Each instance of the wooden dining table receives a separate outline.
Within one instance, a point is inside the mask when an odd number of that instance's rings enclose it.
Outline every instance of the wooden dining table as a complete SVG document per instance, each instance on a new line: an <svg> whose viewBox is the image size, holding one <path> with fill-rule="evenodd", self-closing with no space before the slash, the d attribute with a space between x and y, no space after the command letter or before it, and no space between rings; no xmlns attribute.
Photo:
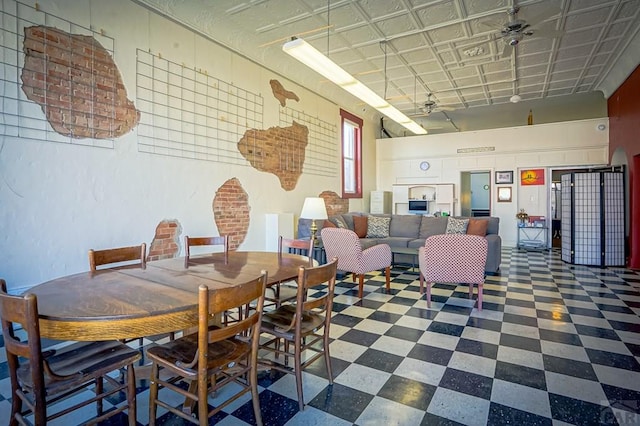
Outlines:
<svg viewBox="0 0 640 426"><path fill-rule="evenodd" d="M40 330L42 337L58 340L86 341L124 339L157 335L185 329L198 325L198 288L202 283L213 289L237 285L255 278L264 270L268 272L268 285L297 278L299 266L308 266L308 257L299 255L252 251L233 251L226 253L216 253L191 257L187 266L184 258L172 258L147 263L146 270L136 266L105 269L94 272L85 272L59 278L35 286L26 291L37 295Z"/></svg>

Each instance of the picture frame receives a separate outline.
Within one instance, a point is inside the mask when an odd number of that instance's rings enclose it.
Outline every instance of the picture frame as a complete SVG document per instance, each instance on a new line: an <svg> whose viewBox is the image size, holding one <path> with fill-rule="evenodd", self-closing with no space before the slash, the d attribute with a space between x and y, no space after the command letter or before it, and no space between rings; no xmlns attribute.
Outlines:
<svg viewBox="0 0 640 426"><path fill-rule="evenodd" d="M510 187L498 187L497 190L497 202L511 202L512 200L512 188Z"/></svg>
<svg viewBox="0 0 640 426"><path fill-rule="evenodd" d="M513 184L513 180L514 172L512 171L496 171L495 174L495 183L498 184Z"/></svg>
<svg viewBox="0 0 640 426"><path fill-rule="evenodd" d="M542 185L546 184L545 183L545 169L527 169L525 170L521 170L520 175L521 182L519 183L523 186Z"/></svg>

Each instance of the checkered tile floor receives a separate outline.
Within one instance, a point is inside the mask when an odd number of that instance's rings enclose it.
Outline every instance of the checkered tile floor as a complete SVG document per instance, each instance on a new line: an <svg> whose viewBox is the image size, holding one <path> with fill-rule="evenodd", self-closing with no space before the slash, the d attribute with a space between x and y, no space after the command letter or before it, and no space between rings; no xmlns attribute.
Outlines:
<svg viewBox="0 0 640 426"><path fill-rule="evenodd" d="M331 354L335 380L329 387L322 360L317 361L304 375L305 411L298 412L293 375L261 376L260 398L265 425L300 425L315 424L348 425L419 425L490 424L541 425L640 424L640 274L623 268L599 268L569 265L561 261L557 252L527 252L505 247L500 275L486 277L482 313L473 308L465 286L436 284L432 292L432 309L418 293L418 275L409 268L395 267L392 273L392 294L387 294L381 285L385 278L376 273L369 276L363 301L357 298L357 289L350 279L338 283L331 332ZM247 396L234 403L212 421L220 425L253 424L251 403ZM0 424L6 424L10 406L6 363L0 363ZM138 423L144 426L148 421L148 383L142 379L138 395ZM161 411L159 424L178 425L187 423ZM125 419L119 418L109 424L125 424ZM75 419L56 424L71 425Z"/></svg>

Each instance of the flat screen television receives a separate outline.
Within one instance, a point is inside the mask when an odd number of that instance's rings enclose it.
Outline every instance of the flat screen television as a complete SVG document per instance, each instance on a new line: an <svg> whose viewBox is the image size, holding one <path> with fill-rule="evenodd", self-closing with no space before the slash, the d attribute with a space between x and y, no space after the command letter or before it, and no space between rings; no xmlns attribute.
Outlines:
<svg viewBox="0 0 640 426"><path fill-rule="evenodd" d="M409 200L409 211L412 213L424 213L428 212L428 201L424 200Z"/></svg>

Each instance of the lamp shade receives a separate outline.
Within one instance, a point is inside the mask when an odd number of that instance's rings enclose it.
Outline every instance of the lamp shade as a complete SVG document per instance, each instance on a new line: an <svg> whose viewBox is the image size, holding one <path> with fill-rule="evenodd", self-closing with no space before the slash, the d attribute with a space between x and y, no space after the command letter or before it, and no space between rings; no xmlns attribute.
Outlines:
<svg viewBox="0 0 640 426"><path fill-rule="evenodd" d="M304 202L300 217L304 219L327 219L328 217L324 199L317 197L307 197Z"/></svg>

